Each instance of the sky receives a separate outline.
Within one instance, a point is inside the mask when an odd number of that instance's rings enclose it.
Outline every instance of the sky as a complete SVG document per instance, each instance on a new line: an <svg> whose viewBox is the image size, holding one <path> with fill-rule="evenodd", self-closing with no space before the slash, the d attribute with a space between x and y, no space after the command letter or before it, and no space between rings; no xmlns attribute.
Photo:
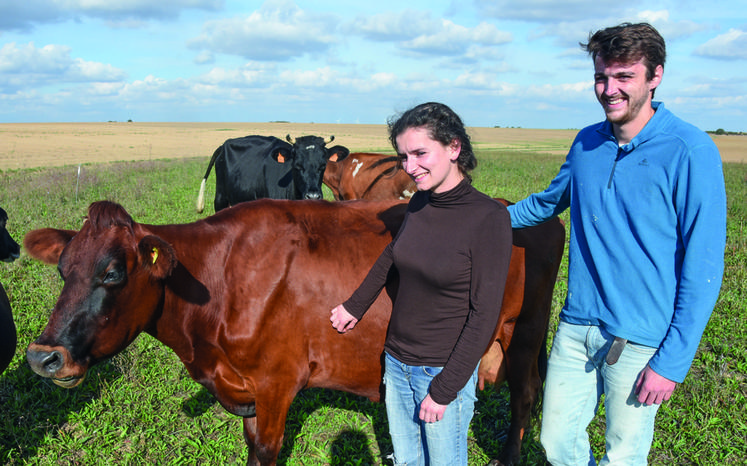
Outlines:
<svg viewBox="0 0 747 466"><path fill-rule="evenodd" d="M590 32L624 22L650 22L667 41L667 63L656 97L673 113L705 130L747 131L747 8L742 0L583 1L579 0L337 0L275 0L257 1L205 0L0 0L0 123L133 121L144 122L270 122L384 124L394 115L424 101L441 101L454 109L468 126L578 129L605 118L593 92L593 63L578 44L587 40Z"/></svg>

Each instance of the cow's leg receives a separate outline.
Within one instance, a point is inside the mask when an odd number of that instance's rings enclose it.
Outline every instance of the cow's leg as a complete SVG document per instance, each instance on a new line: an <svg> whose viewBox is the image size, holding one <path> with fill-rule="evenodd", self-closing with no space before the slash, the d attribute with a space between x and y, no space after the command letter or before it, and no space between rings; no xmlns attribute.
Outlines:
<svg viewBox="0 0 747 466"><path fill-rule="evenodd" d="M539 373L538 362L541 346L545 344L545 332L536 325L521 325L521 320L517 325L511 344L507 350L507 381L510 393L511 420L506 442L500 460L504 466L515 465L519 464L521 457L521 447L524 434L530 423L532 412L538 399L541 388L542 380Z"/></svg>
<svg viewBox="0 0 747 466"><path fill-rule="evenodd" d="M228 197L223 193L219 190L217 190L214 201L214 211L217 212L228 207L229 207Z"/></svg>
<svg viewBox="0 0 747 466"><path fill-rule="evenodd" d="M243 417L243 429L244 439L247 446L248 455L247 460L247 466L254 466L259 464L256 454L254 440L256 436L257 428L257 423L256 416Z"/></svg>
<svg viewBox="0 0 747 466"><path fill-rule="evenodd" d="M521 457L521 447L524 434L526 429L529 425L533 407L536 401L540 387L540 380L536 362L528 360L523 361L519 360L513 367L509 367L508 380L510 395L511 420L505 446L500 461L506 466L519 464Z"/></svg>
<svg viewBox="0 0 747 466"><path fill-rule="evenodd" d="M256 401L256 416L243 418L244 437L248 447L247 466L275 466L282 446L286 419L290 405L294 397L293 393L286 392L287 396L282 397L277 394L265 398L265 402ZM278 388L278 393L283 391ZM257 400L261 399L258 394Z"/></svg>

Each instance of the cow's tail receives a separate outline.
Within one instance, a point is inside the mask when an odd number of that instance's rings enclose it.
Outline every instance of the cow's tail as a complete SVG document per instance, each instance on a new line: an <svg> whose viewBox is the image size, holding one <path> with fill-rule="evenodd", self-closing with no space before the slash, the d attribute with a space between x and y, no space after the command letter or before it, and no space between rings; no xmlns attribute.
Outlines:
<svg viewBox="0 0 747 466"><path fill-rule="evenodd" d="M222 152L223 147L221 144L216 150L212 156L204 176L201 183L198 196L196 203L196 211L201 214L204 210L205 204L205 198L206 182L209 175L217 158Z"/></svg>
<svg viewBox="0 0 747 466"><path fill-rule="evenodd" d="M548 356L547 343L549 335L548 324L545 328L544 336L538 357L538 370L540 378L543 384L546 379L548 366Z"/></svg>
<svg viewBox="0 0 747 466"><path fill-rule="evenodd" d="M196 203L196 211L201 214L204 210L205 204L205 194L207 177L202 179L202 180L198 196Z"/></svg>
<svg viewBox="0 0 747 466"><path fill-rule="evenodd" d="M540 388L537 394L537 397L532 408L532 416L534 416L537 420L542 411L544 384L547 375L548 363L548 354L547 345L549 334L549 321L547 326L546 324L544 335L538 356L538 369L540 380Z"/></svg>

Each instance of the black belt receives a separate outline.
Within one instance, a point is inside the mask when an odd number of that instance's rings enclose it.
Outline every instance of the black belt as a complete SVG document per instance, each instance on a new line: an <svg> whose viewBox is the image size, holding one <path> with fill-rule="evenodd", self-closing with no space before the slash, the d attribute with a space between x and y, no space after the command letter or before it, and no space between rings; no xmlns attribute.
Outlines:
<svg viewBox="0 0 747 466"><path fill-rule="evenodd" d="M627 342L627 339L616 337L615 338L607 353L605 360L608 365L613 365L618 361L619 357L623 350Z"/></svg>

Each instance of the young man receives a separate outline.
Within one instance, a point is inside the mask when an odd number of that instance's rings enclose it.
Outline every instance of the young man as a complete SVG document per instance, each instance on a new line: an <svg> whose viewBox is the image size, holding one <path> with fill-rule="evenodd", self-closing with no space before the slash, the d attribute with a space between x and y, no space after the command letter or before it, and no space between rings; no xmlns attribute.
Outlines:
<svg viewBox="0 0 747 466"><path fill-rule="evenodd" d="M655 413L662 402L669 399L676 385L685 378L718 295L722 279L726 221L726 201L721 161L717 148L708 135L679 119L652 98L662 79L665 56L665 41L651 25L627 23L591 34L588 43L582 45L594 61L596 94L607 120L580 130L558 175L544 192L536 193L509 208L514 229L539 224L571 208L568 292L550 355L544 395L541 440L552 465L596 465L585 430L596 413L601 394L605 394L606 430L606 453L599 464L645 465L653 436Z"/></svg>

